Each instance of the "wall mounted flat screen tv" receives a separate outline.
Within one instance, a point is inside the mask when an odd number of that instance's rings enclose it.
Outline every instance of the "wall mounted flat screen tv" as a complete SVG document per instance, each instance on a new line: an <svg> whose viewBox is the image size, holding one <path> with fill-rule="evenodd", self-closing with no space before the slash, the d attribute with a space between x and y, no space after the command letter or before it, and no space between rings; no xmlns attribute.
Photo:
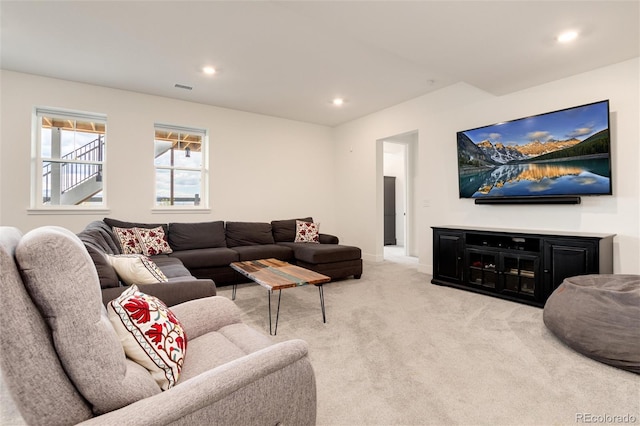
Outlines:
<svg viewBox="0 0 640 426"><path fill-rule="evenodd" d="M592 195L612 195L609 113L609 100L597 102L464 131L457 132L459 191L460 198L490 199L533 198Z"/></svg>

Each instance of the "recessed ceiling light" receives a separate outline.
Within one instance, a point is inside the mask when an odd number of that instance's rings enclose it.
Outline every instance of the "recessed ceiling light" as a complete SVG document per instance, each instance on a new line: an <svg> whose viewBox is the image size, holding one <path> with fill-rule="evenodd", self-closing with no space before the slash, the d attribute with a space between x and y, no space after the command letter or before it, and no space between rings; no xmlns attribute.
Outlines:
<svg viewBox="0 0 640 426"><path fill-rule="evenodd" d="M205 74L210 75L216 74L215 73L216 71L214 67L210 66L204 66L202 70Z"/></svg>
<svg viewBox="0 0 640 426"><path fill-rule="evenodd" d="M334 98L332 102L334 106L342 106L344 103L344 99L342 98Z"/></svg>
<svg viewBox="0 0 640 426"><path fill-rule="evenodd" d="M575 31L566 31L558 36L557 38L558 42L562 43L566 43L575 40L579 34Z"/></svg>

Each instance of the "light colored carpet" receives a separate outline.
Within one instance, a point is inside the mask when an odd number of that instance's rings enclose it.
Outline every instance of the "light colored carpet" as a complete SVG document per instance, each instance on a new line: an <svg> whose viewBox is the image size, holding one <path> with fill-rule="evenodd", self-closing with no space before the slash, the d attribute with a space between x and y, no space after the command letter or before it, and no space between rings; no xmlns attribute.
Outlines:
<svg viewBox="0 0 640 426"><path fill-rule="evenodd" d="M319 425L574 425L591 416L631 416L640 424L640 376L596 362L575 352L557 340L543 325L541 309L454 289L430 284L430 276L417 272L415 264L384 262L378 263L366 262L362 279L337 281L324 286L327 322L323 325L317 288L311 286L283 290L277 341L300 337L308 342L317 380ZM268 333L267 291L254 283L239 286L236 303L244 313L244 321ZM3 391L1 425L19 424ZM221 287L218 294L231 298L231 288Z"/></svg>
<svg viewBox="0 0 640 426"><path fill-rule="evenodd" d="M392 246L384 246L383 251L384 259L391 262L395 263L399 263L414 264L417 268L419 259L416 257L405 255L405 246Z"/></svg>
<svg viewBox="0 0 640 426"><path fill-rule="evenodd" d="M543 325L541 309L455 289L430 284L430 276L417 272L415 265L386 262L366 263L362 279L339 281L325 285L327 324L322 323L318 292L314 286L283 290L277 341L300 337L308 342L317 380L318 398L318 425L451 425L576 424L579 415L632 415L640 424L640 376L596 362L575 352L557 340ZM236 303L245 313L245 321L259 329L268 331L267 291L256 285L239 287ZM230 291L224 288L219 293L230 296Z"/></svg>

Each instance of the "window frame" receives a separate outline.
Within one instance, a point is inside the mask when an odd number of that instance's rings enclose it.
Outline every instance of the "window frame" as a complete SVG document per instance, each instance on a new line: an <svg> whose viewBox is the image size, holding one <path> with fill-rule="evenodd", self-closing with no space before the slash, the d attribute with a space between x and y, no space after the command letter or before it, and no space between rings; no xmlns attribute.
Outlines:
<svg viewBox="0 0 640 426"><path fill-rule="evenodd" d="M201 160L201 164L200 168L173 165L167 166L155 164L155 155L153 158L153 178L152 213L180 212L189 213L206 213L210 212L209 203L209 185L208 178L209 174L208 159L209 131L205 128L183 126L157 122L153 125L153 130L154 154L155 152L156 131L160 130L181 133L188 133L201 135L201 145L200 150ZM157 199L157 174L158 170L200 171L200 205L159 205Z"/></svg>
<svg viewBox="0 0 640 426"><path fill-rule="evenodd" d="M30 205L29 214L54 214L58 212L62 214L72 213L81 214L109 213L107 201L107 181L106 177L107 153L107 114L58 108L38 107L33 108L32 121L31 173L30 198ZM102 159L98 161L92 160L66 159L49 157L43 160L42 153L42 137L43 119L47 116L57 119L91 122L104 125ZM76 164L85 165L99 165L102 182L102 203L93 205L47 204L43 201L43 169L44 163Z"/></svg>

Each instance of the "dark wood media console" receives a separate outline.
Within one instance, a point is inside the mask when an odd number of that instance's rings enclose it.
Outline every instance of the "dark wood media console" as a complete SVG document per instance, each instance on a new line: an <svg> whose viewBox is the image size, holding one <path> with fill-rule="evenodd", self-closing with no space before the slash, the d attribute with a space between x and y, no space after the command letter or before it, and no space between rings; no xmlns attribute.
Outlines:
<svg viewBox="0 0 640 426"><path fill-rule="evenodd" d="M472 229L453 226L433 227L433 284L450 286L536 306L543 307L548 297L567 277L588 274L613 274L613 239L616 234L570 233L538 231L534 233L520 230L481 228Z"/></svg>

